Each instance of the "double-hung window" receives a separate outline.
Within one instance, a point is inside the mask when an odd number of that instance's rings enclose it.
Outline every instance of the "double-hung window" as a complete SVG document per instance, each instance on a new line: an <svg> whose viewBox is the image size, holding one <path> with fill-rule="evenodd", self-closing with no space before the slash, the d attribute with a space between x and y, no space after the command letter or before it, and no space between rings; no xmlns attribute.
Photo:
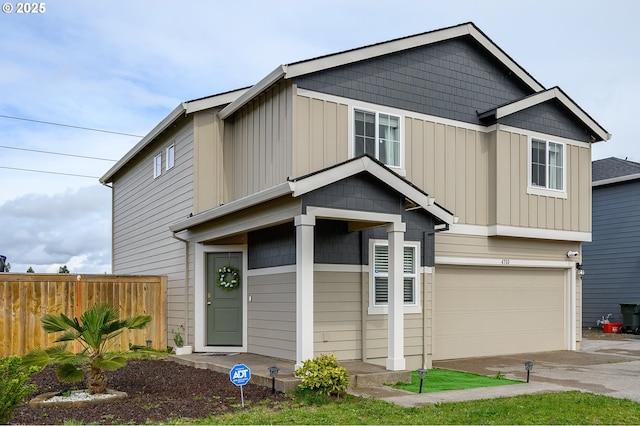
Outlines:
<svg viewBox="0 0 640 426"><path fill-rule="evenodd" d="M561 191L565 191L565 165L564 144L538 139L531 139L531 178L530 183L532 187L537 188Z"/></svg>
<svg viewBox="0 0 640 426"><path fill-rule="evenodd" d="M386 165L392 167L401 167L401 146L400 117L388 114L355 109L354 112L354 152L355 156L366 154L370 155Z"/></svg>
<svg viewBox="0 0 640 426"><path fill-rule="evenodd" d="M375 242L372 247L373 251L372 262L373 262L371 306L375 307L384 307L388 306L389 284L389 265L388 242ZM403 276L404 302L405 306L417 306L418 302L418 275L419 243L415 242L406 242L404 246L403 255Z"/></svg>
<svg viewBox="0 0 640 426"><path fill-rule="evenodd" d="M174 167L175 163L175 147L174 145L170 145L166 150L166 170L168 170Z"/></svg>
<svg viewBox="0 0 640 426"><path fill-rule="evenodd" d="M154 179L160 176L162 172L162 156L163 155L159 154L154 157Z"/></svg>

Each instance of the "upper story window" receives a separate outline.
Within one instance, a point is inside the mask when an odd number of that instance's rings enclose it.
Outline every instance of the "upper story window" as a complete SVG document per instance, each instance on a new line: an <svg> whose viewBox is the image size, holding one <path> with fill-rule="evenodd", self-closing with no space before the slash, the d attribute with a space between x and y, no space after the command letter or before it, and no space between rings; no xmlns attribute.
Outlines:
<svg viewBox="0 0 640 426"><path fill-rule="evenodd" d="M355 156L366 154L370 155L386 165L392 167L401 167L401 146L400 117L383 113L354 109L354 152Z"/></svg>
<svg viewBox="0 0 640 426"><path fill-rule="evenodd" d="M166 169L168 170L174 167L175 163L175 147L176 146L172 145L166 149Z"/></svg>
<svg viewBox="0 0 640 426"><path fill-rule="evenodd" d="M162 156L163 155L159 154L154 157L154 179L160 176L162 172Z"/></svg>
<svg viewBox="0 0 640 426"><path fill-rule="evenodd" d="M565 148L564 144L540 139L531 139L531 178L530 183L532 187L557 191L565 191L565 156L564 154Z"/></svg>
<svg viewBox="0 0 640 426"><path fill-rule="evenodd" d="M374 308L388 306L388 281L389 267L388 242L373 242L372 254L373 258L371 263L373 266L372 281L371 285L372 291L372 296L370 299L370 304ZM415 242L406 242L404 247L403 256L403 274L404 302L405 306L410 306L417 307L418 303L418 273L419 243ZM382 314L385 311L377 311Z"/></svg>

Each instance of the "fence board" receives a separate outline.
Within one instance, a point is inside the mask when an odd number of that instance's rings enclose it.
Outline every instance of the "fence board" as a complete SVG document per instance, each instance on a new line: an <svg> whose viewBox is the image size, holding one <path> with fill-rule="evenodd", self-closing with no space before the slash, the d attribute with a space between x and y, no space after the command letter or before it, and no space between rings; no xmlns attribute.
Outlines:
<svg viewBox="0 0 640 426"><path fill-rule="evenodd" d="M63 313L71 318L78 317L91 306L103 302L111 302L119 311L121 319L137 315L152 315L152 322L142 330L130 330L114 341L111 350L127 349L129 344L146 345L149 339L153 348L162 350L167 348L166 315L166 277L160 276L71 275L65 274L26 274L0 273L0 353L0 357L12 355L23 355L34 349L45 348L58 345L55 341L57 334L47 334L42 329L40 319L47 313L58 314Z"/></svg>

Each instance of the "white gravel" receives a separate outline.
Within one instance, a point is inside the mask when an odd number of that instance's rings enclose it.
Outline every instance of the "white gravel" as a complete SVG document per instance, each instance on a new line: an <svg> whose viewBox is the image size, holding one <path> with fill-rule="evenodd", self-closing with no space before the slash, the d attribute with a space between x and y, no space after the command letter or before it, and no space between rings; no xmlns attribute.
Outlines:
<svg viewBox="0 0 640 426"><path fill-rule="evenodd" d="M79 390L77 391L73 391L67 396L54 396L47 399L42 402L46 403L67 402L72 402L87 401L107 399L113 398L116 396L112 394L96 394L92 395L85 391Z"/></svg>

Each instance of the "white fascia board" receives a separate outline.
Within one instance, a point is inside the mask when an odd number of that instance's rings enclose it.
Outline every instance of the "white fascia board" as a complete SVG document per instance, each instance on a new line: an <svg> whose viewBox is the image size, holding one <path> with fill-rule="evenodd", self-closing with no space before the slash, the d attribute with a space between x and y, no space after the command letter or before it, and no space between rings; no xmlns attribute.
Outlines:
<svg viewBox="0 0 640 426"><path fill-rule="evenodd" d="M372 45L322 57L288 65L287 69L286 78L292 78L327 69L393 53L469 34L469 24L467 24L426 33Z"/></svg>
<svg viewBox="0 0 640 426"><path fill-rule="evenodd" d="M188 114L224 105L232 103L249 90L249 88L245 88L218 95L215 95L201 99L187 102L184 103L186 110L186 114Z"/></svg>
<svg viewBox="0 0 640 426"><path fill-rule="evenodd" d="M273 187L234 201L206 211L198 214L185 220L181 221L169 226L170 231L175 233L180 232L218 218L262 203L292 193L292 187L290 182L286 182Z"/></svg>
<svg viewBox="0 0 640 426"><path fill-rule="evenodd" d="M557 86L521 100L500 107L496 109L496 119L498 119L526 109L547 101L553 99L557 99L577 117L597 134L604 141L611 139L611 135L590 117L561 90Z"/></svg>
<svg viewBox="0 0 640 426"><path fill-rule="evenodd" d="M112 177L127 163L141 151L159 135L170 126L179 118L185 114L186 108L184 103L181 103L170 113L145 136L106 173L99 179L100 183L105 184L111 181Z"/></svg>
<svg viewBox="0 0 640 426"><path fill-rule="evenodd" d="M544 239L564 241L587 242L592 242L592 236L591 232L568 231L548 229L530 228L499 225L492 225L488 227L489 229L488 236L502 236L526 238Z"/></svg>
<svg viewBox="0 0 640 426"><path fill-rule="evenodd" d="M596 187L611 184L625 182L640 179L640 173L635 173L637 174L632 174L623 176L595 181L592 183L592 187Z"/></svg>
<svg viewBox="0 0 640 426"><path fill-rule="evenodd" d="M436 274L438 265L449 265L472 266L495 267L513 268L514 267L539 268L550 268L569 269L575 267L575 262L571 261L538 260L518 259L508 259L510 262L504 262L504 259L488 258L454 257L442 256L435 256Z"/></svg>
<svg viewBox="0 0 640 426"><path fill-rule="evenodd" d="M531 88L537 92L538 92L546 89L539 83L514 61L510 57L473 25L468 24L469 30L469 34L472 36L484 47L501 62L508 67L511 71Z"/></svg>
<svg viewBox="0 0 640 426"><path fill-rule="evenodd" d="M245 92L230 104L219 112L220 119L225 119L242 107L269 87L281 78L286 74L286 65L281 65Z"/></svg>

